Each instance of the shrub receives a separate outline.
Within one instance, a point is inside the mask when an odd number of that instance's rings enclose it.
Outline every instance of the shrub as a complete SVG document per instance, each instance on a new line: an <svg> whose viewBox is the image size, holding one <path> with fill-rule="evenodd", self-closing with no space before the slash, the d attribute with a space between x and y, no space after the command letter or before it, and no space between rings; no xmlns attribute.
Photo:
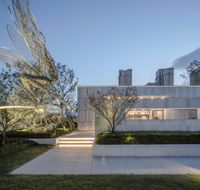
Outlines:
<svg viewBox="0 0 200 190"><path fill-rule="evenodd" d="M57 129L49 131L48 130L44 131L40 130L30 131L26 129L18 130L10 132L8 132L7 136L11 138L52 138L60 136L64 134L67 134L72 131L68 128L64 129L65 128L57 128Z"/></svg>
<svg viewBox="0 0 200 190"><path fill-rule="evenodd" d="M104 132L99 134L98 134L96 138L96 143L99 144L200 144L200 132L120 132L110 133Z"/></svg>

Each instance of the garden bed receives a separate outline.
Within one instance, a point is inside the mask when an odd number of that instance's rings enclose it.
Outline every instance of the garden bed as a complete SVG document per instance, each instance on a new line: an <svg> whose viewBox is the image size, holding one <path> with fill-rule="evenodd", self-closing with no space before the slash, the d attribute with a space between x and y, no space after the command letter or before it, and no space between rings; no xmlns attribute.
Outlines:
<svg viewBox="0 0 200 190"><path fill-rule="evenodd" d="M51 138L55 138L60 136L66 134L70 133L72 130L68 128L64 129L65 128L58 128L53 131L46 131L44 132L40 131L38 132L34 131L30 131L25 129L13 131L7 134L8 137L11 138L22 138L31 139L36 138L40 139Z"/></svg>
<svg viewBox="0 0 200 190"><path fill-rule="evenodd" d="M96 138L96 144L103 144L107 145L116 144L200 144L200 132L116 132L112 133L108 132L105 132L98 134Z"/></svg>
<svg viewBox="0 0 200 190"><path fill-rule="evenodd" d="M96 139L96 143L93 149L93 155L96 156L200 156L200 132L118 132L112 133L108 132L104 132L97 135Z"/></svg>

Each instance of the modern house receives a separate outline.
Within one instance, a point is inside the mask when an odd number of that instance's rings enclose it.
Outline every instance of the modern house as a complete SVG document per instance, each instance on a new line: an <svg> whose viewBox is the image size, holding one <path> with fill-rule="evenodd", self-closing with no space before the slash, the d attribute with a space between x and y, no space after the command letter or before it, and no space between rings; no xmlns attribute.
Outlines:
<svg viewBox="0 0 200 190"><path fill-rule="evenodd" d="M135 86L138 97L138 100L134 107L130 110L126 116L126 119L115 130L128 131L200 131L200 86ZM105 92L112 87L122 89L128 86L78 86L78 130L92 130L101 131L107 128L108 124L102 118L95 114L95 111L88 107L88 98L89 94L94 92L97 90L101 92Z"/></svg>

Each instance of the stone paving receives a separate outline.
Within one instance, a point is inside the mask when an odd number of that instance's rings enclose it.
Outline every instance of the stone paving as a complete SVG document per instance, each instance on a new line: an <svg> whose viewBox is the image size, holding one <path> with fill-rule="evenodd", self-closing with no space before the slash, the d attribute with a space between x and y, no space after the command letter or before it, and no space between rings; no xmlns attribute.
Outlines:
<svg viewBox="0 0 200 190"><path fill-rule="evenodd" d="M11 174L75 174L200 174L200 157L92 157L92 147L86 148L80 148L76 147L68 148L61 148L55 147L31 161L20 167L12 172Z"/></svg>
<svg viewBox="0 0 200 190"><path fill-rule="evenodd" d="M93 157L93 147L55 147L15 170L10 174L53 174L51 175L60 174L124 174L200 174L200 157ZM83 132L77 131L64 137L72 137L70 138L79 137L94 137L94 132L88 131Z"/></svg>

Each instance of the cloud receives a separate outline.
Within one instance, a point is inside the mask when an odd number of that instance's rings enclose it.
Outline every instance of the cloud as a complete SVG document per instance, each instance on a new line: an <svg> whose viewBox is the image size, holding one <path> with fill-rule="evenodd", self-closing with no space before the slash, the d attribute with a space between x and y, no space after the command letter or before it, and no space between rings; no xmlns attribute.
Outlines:
<svg viewBox="0 0 200 190"><path fill-rule="evenodd" d="M192 61L196 60L200 60L200 48L197 49L185 55L178 58L173 61L173 67L176 69L183 69L187 67Z"/></svg>

